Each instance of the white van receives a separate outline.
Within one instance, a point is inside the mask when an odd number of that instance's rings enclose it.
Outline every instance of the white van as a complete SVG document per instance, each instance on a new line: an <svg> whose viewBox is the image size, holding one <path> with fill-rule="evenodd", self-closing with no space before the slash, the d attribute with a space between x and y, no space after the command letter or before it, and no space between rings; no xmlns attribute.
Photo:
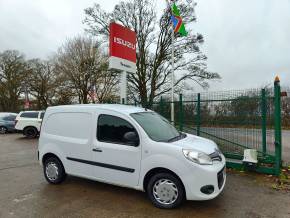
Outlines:
<svg viewBox="0 0 290 218"><path fill-rule="evenodd" d="M220 194L224 187L226 178L225 169L225 158L213 141L192 135L179 132L164 118L152 111L142 108L130 106L102 104L103 105L74 105L49 107L46 111L43 121L38 150L40 163L43 167L45 177L48 182L54 184L61 183L67 174L99 181L116 185L128 187L147 192L148 196L155 206L162 208L173 208L181 204L184 199L191 200L206 200L214 198Z"/></svg>

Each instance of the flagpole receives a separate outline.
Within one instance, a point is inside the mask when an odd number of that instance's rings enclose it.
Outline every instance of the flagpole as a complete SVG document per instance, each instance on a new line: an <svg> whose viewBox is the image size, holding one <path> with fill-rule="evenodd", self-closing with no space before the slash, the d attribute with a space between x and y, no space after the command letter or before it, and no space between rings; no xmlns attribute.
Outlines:
<svg viewBox="0 0 290 218"><path fill-rule="evenodd" d="M175 120L174 113L174 39L175 41L174 32L174 26L172 22L172 35L171 33L172 41L172 53L171 51L172 64L171 81L171 120L174 125Z"/></svg>
<svg viewBox="0 0 290 218"><path fill-rule="evenodd" d="M171 50L172 48L171 55L172 66L171 73L171 121L174 125L175 120L174 109L174 42L175 38L174 33L174 26L172 22L171 23L172 30L171 33ZM172 16L172 11L170 2L167 0L166 1Z"/></svg>

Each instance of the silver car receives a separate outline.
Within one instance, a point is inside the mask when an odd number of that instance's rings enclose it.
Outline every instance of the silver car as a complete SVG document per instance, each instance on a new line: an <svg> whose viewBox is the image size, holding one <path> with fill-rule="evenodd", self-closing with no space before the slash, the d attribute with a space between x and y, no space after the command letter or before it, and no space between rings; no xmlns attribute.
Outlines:
<svg viewBox="0 0 290 218"><path fill-rule="evenodd" d="M16 131L14 127L15 125L15 119L17 115L18 114L12 113L1 113L0 116L0 134L4 134L8 132L14 132Z"/></svg>

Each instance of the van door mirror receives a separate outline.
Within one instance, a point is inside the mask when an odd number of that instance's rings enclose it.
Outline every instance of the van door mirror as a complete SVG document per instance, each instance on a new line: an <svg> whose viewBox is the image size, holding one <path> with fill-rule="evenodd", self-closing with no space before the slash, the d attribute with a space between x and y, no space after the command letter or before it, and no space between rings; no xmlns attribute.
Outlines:
<svg viewBox="0 0 290 218"><path fill-rule="evenodd" d="M130 145L134 146L138 146L139 144L139 138L137 134L138 133L131 131L133 132L128 132L124 134L124 137L123 137L127 144L128 143Z"/></svg>

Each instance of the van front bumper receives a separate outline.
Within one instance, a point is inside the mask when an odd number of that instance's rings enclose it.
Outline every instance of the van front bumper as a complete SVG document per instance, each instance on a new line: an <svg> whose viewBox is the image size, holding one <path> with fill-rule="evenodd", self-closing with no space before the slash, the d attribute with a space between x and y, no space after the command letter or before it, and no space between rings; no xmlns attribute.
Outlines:
<svg viewBox="0 0 290 218"><path fill-rule="evenodd" d="M191 165L188 173L183 178L183 182L185 187L186 195L187 200L208 200L212 199L216 197L223 191L226 181L226 176L225 159L224 156L222 162L216 162L212 165L196 165L195 163L188 163ZM192 166L193 164L195 165L193 171Z"/></svg>

